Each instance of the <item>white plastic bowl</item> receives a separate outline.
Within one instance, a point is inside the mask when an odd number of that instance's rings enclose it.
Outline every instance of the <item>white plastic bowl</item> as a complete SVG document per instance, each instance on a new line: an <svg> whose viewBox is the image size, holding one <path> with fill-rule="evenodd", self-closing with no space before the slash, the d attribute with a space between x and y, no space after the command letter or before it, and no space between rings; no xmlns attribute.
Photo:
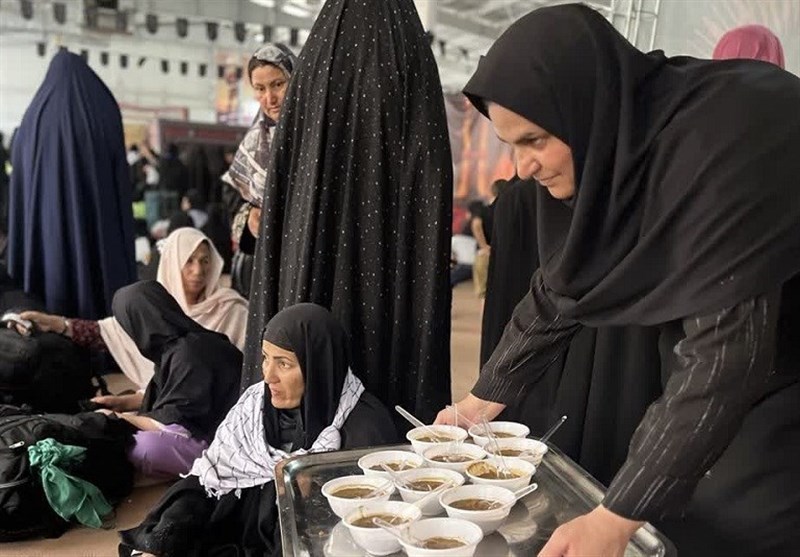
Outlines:
<svg viewBox="0 0 800 557"><path fill-rule="evenodd" d="M398 450L388 450L384 451L378 451L362 456L358 461L359 468L363 471L366 476L376 476L390 479L390 475L384 470L375 470L371 467L384 463L396 463L405 462L407 467L415 469L423 466L424 462L423 458L415 452Z"/></svg>
<svg viewBox="0 0 800 557"><path fill-rule="evenodd" d="M509 435L512 437L498 437L497 440L516 438L526 438L530 433L530 429L525 425L517 422L498 421L489 423L490 430L494 433L500 433ZM475 425L467 431L477 445L483 447L490 441L489 437L485 434L485 428L481 425Z"/></svg>
<svg viewBox="0 0 800 557"><path fill-rule="evenodd" d="M440 446L436 446L426 449L423 455L425 462L428 467L441 468L464 473L468 466L475 462L482 460L486 457L486 452L481 448L476 445L465 443L453 443ZM449 454L467 455L471 457L471 460L462 462L447 462L434 460L435 457Z"/></svg>
<svg viewBox="0 0 800 557"><path fill-rule="evenodd" d="M429 436L428 430L453 438L452 442L463 441L468 437L467 431L460 427L445 425L432 425L425 428L415 428L411 430L406 434L406 438L412 445L415 452L422 455L426 449L435 446L441 446L447 442L430 442L417 440L419 438Z"/></svg>
<svg viewBox="0 0 800 557"><path fill-rule="evenodd" d="M507 458L521 458L538 466L549 449L546 444L534 439L526 438L511 438L507 439L497 439L497 447L501 450L523 451L523 454L516 457L510 454ZM490 456L495 456L495 447L493 443L489 443L484 448Z"/></svg>
<svg viewBox="0 0 800 557"><path fill-rule="evenodd" d="M326 498L331 508L336 515L343 518L355 509L369 502L382 501L388 500L395 490L394 483L382 477L376 476L353 475L351 476L345 476L333 479L325 483L322 488L322 493ZM352 499L334 496L333 491L346 486L354 486L385 487L384 491L376 496L369 499Z"/></svg>
<svg viewBox="0 0 800 557"><path fill-rule="evenodd" d="M503 523L510 513L515 501L514 493L505 488L488 485L466 485L445 491L439 497L440 504L451 518L457 518L467 520L479 526L484 535L491 534ZM497 501L507 506L484 511L478 510L464 510L449 506L456 501L475 498Z"/></svg>
<svg viewBox="0 0 800 557"><path fill-rule="evenodd" d="M381 501L362 504L345 517L344 521L354 541L362 548L372 555L388 555L400 550L401 544L393 535L378 527L372 528L354 526L352 522L362 517L384 513L403 516L415 521L421 517L421 510L413 504L397 501Z"/></svg>
<svg viewBox="0 0 800 557"><path fill-rule="evenodd" d="M439 468L419 468L417 469L405 471L399 474L402 479L408 482L424 479L434 479L452 482L452 487L457 487L463 485L465 481L464 476L456 471ZM425 497L430 492L412 490L397 484L397 489L403 500L409 503L413 503ZM434 496L424 503L422 507L422 514L426 516L435 516L442 512L442 508L439 502L439 496Z"/></svg>
<svg viewBox="0 0 800 557"><path fill-rule="evenodd" d="M435 537L445 537L462 539L467 545L450 549L426 549L404 542L400 542L408 557L472 557L475 553L477 546L483 539L483 534L480 527L470 522L459 519L443 517L419 520L411 524L407 530L408 534L414 539L423 541Z"/></svg>
<svg viewBox="0 0 800 557"><path fill-rule="evenodd" d="M515 491L528 485L536 469L535 465L522 459L514 458L505 458L501 460L500 458L492 457L478 463L474 463L467 467L466 474L469 479L473 484L480 485L488 485L500 487ZM480 478L469 470L482 463L489 464L499 468L504 464L510 469L522 472L522 476L508 479L496 479Z"/></svg>

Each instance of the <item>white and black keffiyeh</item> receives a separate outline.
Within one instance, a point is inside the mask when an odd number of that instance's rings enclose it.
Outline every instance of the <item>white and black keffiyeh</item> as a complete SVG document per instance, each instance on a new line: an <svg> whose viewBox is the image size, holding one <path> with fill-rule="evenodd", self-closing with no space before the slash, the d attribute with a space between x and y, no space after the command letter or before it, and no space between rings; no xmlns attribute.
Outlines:
<svg viewBox="0 0 800 557"><path fill-rule="evenodd" d="M246 390L218 428L213 442L194 463L189 473L198 477L209 496L220 497L234 490L239 497L241 489L266 484L274 479L274 469L278 462L289 457L309 453L338 450L341 445L340 430L364 391L363 383L348 369L336 412L331 424L322 431L309 449L302 449L289 453L269 445L266 440L263 417L266 383L261 382L252 386Z"/></svg>

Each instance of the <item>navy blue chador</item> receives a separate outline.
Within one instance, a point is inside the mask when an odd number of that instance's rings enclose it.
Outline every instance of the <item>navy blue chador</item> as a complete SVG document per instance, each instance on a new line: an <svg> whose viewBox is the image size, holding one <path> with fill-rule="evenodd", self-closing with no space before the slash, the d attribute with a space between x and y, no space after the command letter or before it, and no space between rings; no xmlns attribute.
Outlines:
<svg viewBox="0 0 800 557"><path fill-rule="evenodd" d="M80 56L61 50L52 60L44 80L27 110L15 138L12 155L13 171L11 175L8 266L10 275L30 293L42 298L49 312L95 320L110 314L112 297L116 290L136 280L134 253L132 201L119 107L111 92Z"/></svg>

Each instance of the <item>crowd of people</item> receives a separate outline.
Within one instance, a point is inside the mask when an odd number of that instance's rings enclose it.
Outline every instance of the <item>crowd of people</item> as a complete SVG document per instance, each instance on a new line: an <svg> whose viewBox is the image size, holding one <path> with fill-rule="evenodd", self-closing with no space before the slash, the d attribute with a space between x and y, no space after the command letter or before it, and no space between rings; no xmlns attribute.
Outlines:
<svg viewBox="0 0 800 557"><path fill-rule="evenodd" d="M800 542L800 493L796 463L800 446L797 274L800 269L800 203L791 186L800 169L800 81L785 70L779 39L760 25L736 29L722 37L711 61L638 51L595 11L577 4L538 9L513 24L484 56L463 92L513 151L517 175L493 184L493 200L474 200L464 229L452 235L452 166L441 85L427 38L411 0L328 0L299 58L283 44L265 44L252 55L246 71L261 109L220 179L219 195L189 187L192 173L173 144L160 157L146 144L124 148L119 109L110 92L80 57L65 51L57 54L16 135L11 157L7 261L10 283L43 301L46 311L21 311L37 332L63 335L77 345L108 355L137 388L129 393L94 397L99 413L130 424L129 460L142 477L176 481L139 526L121 532L120 555L280 555L274 467L289 456L394 443L403 428L388 409L399 403L426 422L461 424L500 417L524 423L539 435L562 413L571 417L552 441L609 488L600 506L556 529L540 556L622 555L633 533L647 520L663 530L683 555L789 555ZM479 378L469 395L449 409L451 286L470 278L484 304ZM170 191L182 200L178 211L144 234L161 237L147 265L135 267L132 204L151 191ZM220 282L233 266L242 275L231 289Z"/></svg>

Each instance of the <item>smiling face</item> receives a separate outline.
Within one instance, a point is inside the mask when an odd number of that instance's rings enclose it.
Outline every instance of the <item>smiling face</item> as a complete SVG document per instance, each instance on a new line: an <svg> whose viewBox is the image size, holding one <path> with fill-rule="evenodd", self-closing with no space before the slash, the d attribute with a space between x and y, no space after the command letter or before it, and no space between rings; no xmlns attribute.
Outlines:
<svg viewBox="0 0 800 557"><path fill-rule="evenodd" d="M198 302L203 294L206 287L211 266L211 253L208 244L204 240L195 250L183 266L181 273L185 296L189 304L193 304Z"/></svg>
<svg viewBox="0 0 800 557"><path fill-rule="evenodd" d="M521 116L495 103L490 103L488 107L489 116L499 139L512 147L518 176L523 180L534 179L556 199L566 200L574 196L576 190L572 154L569 146L545 130Z"/></svg>
<svg viewBox="0 0 800 557"><path fill-rule="evenodd" d="M295 354L290 351L283 349L265 339L262 343L262 373L270 393L272 406L277 409L292 409L300 406L305 390L305 384L300 365Z"/></svg>
<svg viewBox="0 0 800 557"><path fill-rule="evenodd" d="M253 69L250 75L251 84L261 108L262 112L271 119L277 122L288 85L288 80L284 71L280 68L272 64L267 64Z"/></svg>

